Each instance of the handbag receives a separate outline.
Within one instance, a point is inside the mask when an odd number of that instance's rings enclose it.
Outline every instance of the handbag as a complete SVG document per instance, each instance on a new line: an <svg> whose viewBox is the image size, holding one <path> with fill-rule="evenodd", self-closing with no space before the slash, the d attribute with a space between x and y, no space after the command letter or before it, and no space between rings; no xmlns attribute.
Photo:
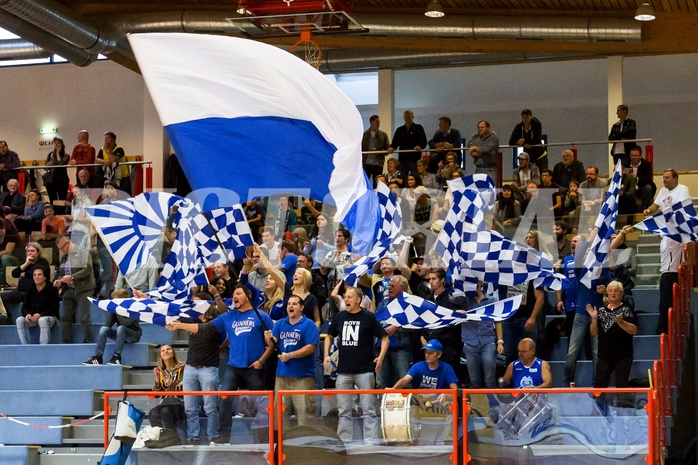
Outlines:
<svg viewBox="0 0 698 465"><path fill-rule="evenodd" d="M53 170L48 170L42 174L42 178L44 186L49 186L53 184L54 184L54 174Z"/></svg>

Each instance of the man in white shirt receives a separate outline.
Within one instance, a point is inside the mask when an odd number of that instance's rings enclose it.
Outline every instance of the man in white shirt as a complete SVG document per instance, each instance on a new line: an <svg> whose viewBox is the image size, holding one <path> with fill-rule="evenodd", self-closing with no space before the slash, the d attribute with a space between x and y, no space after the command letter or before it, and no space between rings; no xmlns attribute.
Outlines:
<svg viewBox="0 0 698 465"><path fill-rule="evenodd" d="M273 234L270 228L265 227L262 233L262 243L260 247L268 251L268 258L271 264L275 266L279 264L280 243L274 240Z"/></svg>
<svg viewBox="0 0 698 465"><path fill-rule="evenodd" d="M660 334L668 332L668 310L672 305L672 292L673 284L678 282L678 265L683 261L682 244L666 237L663 237L660 244L660 288L659 319L656 332ZM664 210L690 197L688 188L678 182L679 175L674 169L666 169L663 174L663 181L664 187L659 191L653 204L643 211L645 215L651 215L660 210Z"/></svg>

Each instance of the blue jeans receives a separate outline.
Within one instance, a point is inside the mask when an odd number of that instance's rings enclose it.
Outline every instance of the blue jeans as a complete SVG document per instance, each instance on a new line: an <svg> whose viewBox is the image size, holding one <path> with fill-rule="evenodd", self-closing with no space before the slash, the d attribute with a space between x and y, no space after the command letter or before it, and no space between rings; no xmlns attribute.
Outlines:
<svg viewBox="0 0 698 465"><path fill-rule="evenodd" d="M21 344L25 345L30 344L30 338L28 328L33 327L38 325L40 328L40 344L49 344L50 340L50 328L56 323L56 319L52 316L43 316L39 318L38 322L26 323L25 317L18 317L16 321L17 331Z"/></svg>
<svg viewBox="0 0 698 465"><path fill-rule="evenodd" d="M410 357L409 349L402 350L390 348L387 353L383 361L381 371L377 374L376 381L376 387L379 389L392 387L397 381L406 375L409 369Z"/></svg>
<svg viewBox="0 0 698 465"><path fill-rule="evenodd" d="M567 385L574 380L576 365L580 349L582 349L585 337L590 328L591 318L585 310L584 313L578 312L575 315L569 340L567 356L564 371L563 384ZM596 370L596 363L598 351L598 339L595 335L591 337L592 344L593 374Z"/></svg>
<svg viewBox="0 0 698 465"><path fill-rule="evenodd" d="M121 355L125 343L133 344L139 341L140 337L136 331L121 325L120 325L115 328L117 329L105 326L101 327L97 339L97 344L95 352L95 355L100 357L104 354L107 338L115 340L114 356L115 354Z"/></svg>
<svg viewBox="0 0 698 465"><path fill-rule="evenodd" d="M184 391L216 391L218 387L218 367L203 367L197 368L186 364L182 382ZM202 396L184 396L184 407L187 420L187 435L188 439L199 439L200 434L199 413L199 407L202 401ZM203 397L203 404L207 419L207 435L209 441L217 436L219 427L218 397L207 395Z"/></svg>
<svg viewBox="0 0 698 465"><path fill-rule="evenodd" d="M378 439L379 431L379 421L376 411L376 396L372 394L360 394L359 401L363 414L363 438L365 443L372 443ZM352 410L354 395L337 395L339 415L337 434L343 442L349 442L353 440L353 427ZM375 385L374 374L370 372L358 374L337 374L336 389L340 390L361 389L374 389Z"/></svg>
<svg viewBox="0 0 698 465"><path fill-rule="evenodd" d="M101 269L99 276L99 281L101 285L101 289L98 291L100 298L111 299L111 293L114 287L113 276L113 260L106 246L102 245L98 249L98 253Z"/></svg>
<svg viewBox="0 0 698 465"><path fill-rule="evenodd" d="M518 343L525 338L530 338L535 342L537 339L537 325L534 325L534 329L531 331L525 331L525 324L528 318L509 318L502 322L505 352L507 366L518 358Z"/></svg>
<svg viewBox="0 0 698 465"><path fill-rule="evenodd" d="M483 344L478 341L474 344L465 342L463 350L466 358L470 382L470 388L475 389L485 387L486 388L496 388L496 343L492 342ZM483 374L484 376L484 386L483 385Z"/></svg>
<svg viewBox="0 0 698 465"><path fill-rule="evenodd" d="M224 376L221 391L236 391L240 389L244 386L247 390L254 391L259 391L264 390L264 371L251 368L239 368L228 365ZM230 398L238 396L229 396L225 399L221 399L219 417L221 433L222 436L229 435L232 427L233 399Z"/></svg>

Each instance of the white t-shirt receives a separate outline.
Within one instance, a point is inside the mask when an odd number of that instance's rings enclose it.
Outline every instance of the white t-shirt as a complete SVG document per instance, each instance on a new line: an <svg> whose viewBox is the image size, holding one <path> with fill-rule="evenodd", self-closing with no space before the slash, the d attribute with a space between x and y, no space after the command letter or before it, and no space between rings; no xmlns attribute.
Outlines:
<svg viewBox="0 0 698 465"><path fill-rule="evenodd" d="M674 189L670 190L664 187L658 193L654 202L656 204L660 207L660 211L691 197L690 196L688 189L685 185L678 184Z"/></svg>
<svg viewBox="0 0 698 465"><path fill-rule="evenodd" d="M280 243L275 241L271 248L267 248L266 244L263 244L259 247L267 249L269 254L268 258L270 263L275 266L279 264Z"/></svg>

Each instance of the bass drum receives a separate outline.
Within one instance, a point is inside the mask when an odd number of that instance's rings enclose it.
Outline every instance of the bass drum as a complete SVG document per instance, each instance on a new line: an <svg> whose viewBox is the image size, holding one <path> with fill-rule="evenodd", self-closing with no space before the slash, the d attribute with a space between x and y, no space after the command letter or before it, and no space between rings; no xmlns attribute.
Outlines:
<svg viewBox="0 0 698 465"><path fill-rule="evenodd" d="M383 438L388 445L392 444L397 445L414 444L419 440L420 426L411 422L412 394L388 393L383 395L381 403L381 429Z"/></svg>

